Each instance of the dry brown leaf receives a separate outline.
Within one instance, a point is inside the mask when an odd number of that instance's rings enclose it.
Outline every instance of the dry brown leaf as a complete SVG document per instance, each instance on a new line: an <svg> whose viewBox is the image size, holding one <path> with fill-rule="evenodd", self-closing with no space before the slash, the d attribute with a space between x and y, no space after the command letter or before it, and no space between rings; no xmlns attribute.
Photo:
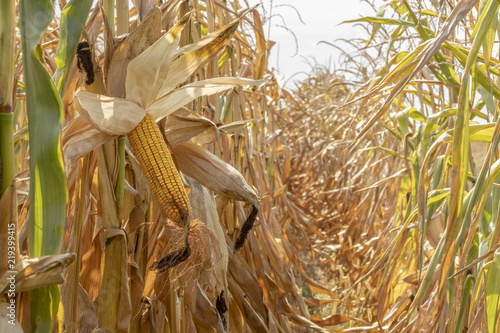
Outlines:
<svg viewBox="0 0 500 333"><path fill-rule="evenodd" d="M128 63L126 81L126 98L144 107L148 106L154 99L158 91L163 84L169 69L169 60L172 53L177 49L181 32L190 20L191 14L189 12L170 30L162 37L135 58Z"/></svg>
<svg viewBox="0 0 500 333"><path fill-rule="evenodd" d="M298 315L294 313L284 313L286 316L292 319L292 321L301 326L304 326L317 332L327 333L328 331L322 328L313 322L302 316Z"/></svg>
<svg viewBox="0 0 500 333"><path fill-rule="evenodd" d="M170 1L166 1L161 4L160 8L162 12L162 26L166 26L166 29L169 30L175 20L175 19L178 14L180 5L186 2L183 1L185 0L168 0Z"/></svg>
<svg viewBox="0 0 500 333"><path fill-rule="evenodd" d="M151 11L140 25L116 47L112 57L106 77L106 83L109 95L117 97L124 98L126 95L125 84L127 72L126 69L130 61L136 57L149 47L161 37L161 14L159 9L156 8Z"/></svg>
<svg viewBox="0 0 500 333"><path fill-rule="evenodd" d="M63 283L65 279L64 271L67 266L73 263L76 257L75 253L68 253L59 255L45 256L37 258L25 259L18 262L13 270L16 274L7 272L0 277L0 295L5 293L9 288L10 282L9 278L15 277L16 293Z"/></svg>
<svg viewBox="0 0 500 333"><path fill-rule="evenodd" d="M221 321L219 318L216 308L210 300L209 296L198 286L197 296L196 303L196 309L194 315L198 322L196 327L203 327L203 325L198 326L200 324L210 325L211 327L216 329L216 332L224 332ZM210 332L210 328L206 327L206 332ZM213 328L211 331L213 332Z"/></svg>
<svg viewBox="0 0 500 333"><path fill-rule="evenodd" d="M173 147L188 141L194 137L199 138L201 133L210 132L210 136L214 137L214 141L218 134L217 126L213 122L206 118L182 109L167 117L165 125L166 130L165 133L167 137L169 145Z"/></svg>

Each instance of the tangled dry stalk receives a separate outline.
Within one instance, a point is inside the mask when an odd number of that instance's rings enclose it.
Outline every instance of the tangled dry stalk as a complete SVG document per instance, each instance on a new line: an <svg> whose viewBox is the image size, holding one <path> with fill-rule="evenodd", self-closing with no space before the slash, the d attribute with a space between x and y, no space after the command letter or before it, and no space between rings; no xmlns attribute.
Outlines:
<svg viewBox="0 0 500 333"><path fill-rule="evenodd" d="M155 9L152 1L116 2L116 16L113 1L59 1L62 18L52 18L51 1L2 2L1 33L11 34L14 42L2 47L0 73L1 179L0 234L9 240L0 244L0 273L15 269L15 284L4 274L0 280L2 295L0 325L8 325L7 301L15 299L17 328L25 330L83 332L96 330L124 332L387 332L497 332L499 325L500 256L496 254L500 237L499 173L498 65L494 50L499 3L495 0L448 2L422 1L386 2L376 16L354 20L369 23L370 39L359 53L346 55L346 64L354 64L342 72L319 68L293 90L284 89L266 64L273 43L265 38L262 17L256 8L244 8L239 1L168 0ZM189 195L193 218L187 236L190 258L172 268L155 270L167 254L182 250L185 228L166 218L125 136L149 113L157 122L163 139L167 141ZM87 40L96 83L90 85L87 66L74 59L79 41ZM243 243L243 221L256 214L256 222ZM474 151L477 143L489 147L480 156ZM40 21L29 21L37 9ZM7 296L14 285L17 297Z"/></svg>

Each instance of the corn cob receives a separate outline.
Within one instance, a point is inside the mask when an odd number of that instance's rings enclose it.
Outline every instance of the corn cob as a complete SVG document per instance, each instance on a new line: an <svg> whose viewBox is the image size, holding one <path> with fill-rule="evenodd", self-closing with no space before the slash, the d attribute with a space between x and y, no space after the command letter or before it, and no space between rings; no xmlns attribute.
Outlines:
<svg viewBox="0 0 500 333"><path fill-rule="evenodd" d="M128 135L130 143L145 175L154 193L167 217L174 222L184 227L186 227L191 215L191 209L186 191L182 182L179 174L174 164L168 147L165 141L164 141L154 120L148 113L143 120Z"/></svg>
<svg viewBox="0 0 500 333"><path fill-rule="evenodd" d="M188 237L191 209L185 189L171 157L169 149L153 119L150 115L146 114L142 121L128 135L129 140L144 173L166 216L174 222L184 227L184 247L168 254L158 262L155 262L151 268L162 272L188 259L191 253ZM94 68L91 50L88 42L81 42L77 48L77 55L78 67L86 76L86 90L96 93L102 93L104 86L100 91L96 83L103 80L94 81Z"/></svg>

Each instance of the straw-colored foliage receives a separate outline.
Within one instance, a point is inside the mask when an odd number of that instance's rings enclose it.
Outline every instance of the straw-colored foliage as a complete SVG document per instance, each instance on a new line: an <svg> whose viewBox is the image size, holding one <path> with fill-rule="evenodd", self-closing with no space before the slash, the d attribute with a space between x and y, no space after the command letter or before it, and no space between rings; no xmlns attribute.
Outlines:
<svg viewBox="0 0 500 333"><path fill-rule="evenodd" d="M494 0L430 1L388 1L373 16L354 20L366 26L368 42L347 41L359 50L344 54L345 61L337 71L319 67L292 90L284 89L266 64L273 44L265 38L260 10L238 1L138 1L115 1L61 0L55 19L51 0L22 0L0 4L0 147L1 167L0 235L0 289L2 293L0 330L12 329L6 302L16 301L17 331L131 332L499 332L500 326L499 186L498 57L496 46L500 3ZM139 150L147 136L142 128L146 116L162 154ZM148 163L148 157L171 154L173 161ZM175 190L161 192L175 175ZM16 298L8 292L15 284ZM137 127L140 140L133 139Z"/></svg>
<svg viewBox="0 0 500 333"><path fill-rule="evenodd" d="M2 214L18 225L14 239L20 250L16 279L16 317L25 330L42 330L91 331L98 328L122 332L266 331L273 330L288 332L320 327L312 322L296 282L295 270L284 249L287 243L275 202L279 176L275 158L279 141L269 142L276 132L275 107L278 103L279 89L274 78L266 69L271 44L265 40L259 13L255 8L246 9L237 1L228 3L173 0L156 7L147 1L140 1L128 9L117 3L116 18L109 12L109 2L69 2L60 15L45 26L29 19L34 10L45 19L50 16L51 6L32 7L33 1L21 1L17 13L22 26L20 43L11 44L16 54L33 50L35 57L16 63L17 97L14 114L16 186L6 187L1 204ZM189 214L188 240L191 251L188 259L172 268L155 270L165 256L182 246L184 228L166 217L158 201L125 136L137 126L146 113L159 122L159 127L172 150L174 160L183 176L192 210ZM38 124L30 121L34 111L32 90L58 103L48 104L46 112L61 116L60 139L49 146L63 155L44 162L29 153L46 139L31 129L46 130L50 123ZM46 162L65 172L62 188L68 201L45 202L42 198L59 187L40 186ZM241 249L236 254L232 248L247 217L257 209L257 220ZM38 225L34 230L52 230L60 217L65 230L32 236L30 225ZM43 215L56 205L66 212L49 221ZM46 257L27 259L29 246L41 249ZM51 249L43 250L43 244L57 244L58 236L62 242L61 255ZM6 275L2 279L2 291L7 291L11 284ZM36 75L45 75L43 84L34 84ZM83 40L89 45L76 45Z"/></svg>

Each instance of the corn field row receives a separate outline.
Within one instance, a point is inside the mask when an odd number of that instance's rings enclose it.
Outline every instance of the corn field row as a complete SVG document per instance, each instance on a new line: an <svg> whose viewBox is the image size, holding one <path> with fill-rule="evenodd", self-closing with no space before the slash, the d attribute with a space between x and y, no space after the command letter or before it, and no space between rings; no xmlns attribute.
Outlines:
<svg viewBox="0 0 500 333"><path fill-rule="evenodd" d="M274 41L267 41L260 9L238 1L184 0L154 1L22 0L0 2L0 163L1 167L0 234L0 332L499 332L500 289L498 160L499 36L498 16L500 3L494 0L428 1L387 1L371 16L345 22L364 25L368 40L346 42L359 48L355 53L345 53L338 69L318 67L293 89L284 88L279 78L267 68Z"/></svg>

